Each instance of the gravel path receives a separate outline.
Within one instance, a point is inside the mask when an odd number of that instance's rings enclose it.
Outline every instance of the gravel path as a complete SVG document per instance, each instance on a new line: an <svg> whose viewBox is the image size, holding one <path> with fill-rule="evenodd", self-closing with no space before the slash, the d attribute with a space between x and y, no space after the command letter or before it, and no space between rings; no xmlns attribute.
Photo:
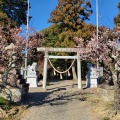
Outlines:
<svg viewBox="0 0 120 120"><path fill-rule="evenodd" d="M101 120L93 113L89 103L86 99L85 97L85 93L84 92L77 89L77 85L76 82L65 80L67 81L51 82L49 86L47 86L47 90L43 90L42 87L34 88L30 88L29 101L27 101L28 107L28 109L21 115L20 120Z"/></svg>

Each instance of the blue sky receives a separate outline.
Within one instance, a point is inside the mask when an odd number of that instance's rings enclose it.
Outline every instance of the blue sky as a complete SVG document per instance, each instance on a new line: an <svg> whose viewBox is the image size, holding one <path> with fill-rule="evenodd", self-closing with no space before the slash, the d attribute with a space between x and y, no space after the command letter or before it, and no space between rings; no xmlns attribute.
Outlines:
<svg viewBox="0 0 120 120"><path fill-rule="evenodd" d="M39 31L40 30L41 30L50 26L51 24L47 22L50 17L50 14L55 7L57 6L57 1L59 0L30 0L31 8L29 12L30 16L32 16L32 18L29 24L29 26L34 28ZM113 18L118 14L118 11L117 6L119 1L120 3L120 0L98 0L99 6L99 25L101 24L108 27L112 29L114 26ZM86 21L87 23L91 23L95 25L96 25L96 0L90 0L91 4L92 4L93 14L91 16L89 21Z"/></svg>

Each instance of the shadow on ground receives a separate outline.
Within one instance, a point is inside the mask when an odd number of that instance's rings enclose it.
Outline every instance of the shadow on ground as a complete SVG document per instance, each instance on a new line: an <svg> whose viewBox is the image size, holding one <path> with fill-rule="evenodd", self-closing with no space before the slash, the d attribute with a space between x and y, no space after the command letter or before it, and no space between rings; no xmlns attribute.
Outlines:
<svg viewBox="0 0 120 120"><path fill-rule="evenodd" d="M27 105L27 107L37 106L44 105L52 105L50 106L57 105L66 104L68 102L73 100L77 100L76 99L81 101L85 101L87 99L84 96L85 93L79 90L80 91L73 91L73 88L77 86L77 84L73 84L71 85L67 85L58 87L50 88L45 91L43 91L39 92L35 90L35 92L30 92L28 96L25 100L20 103L20 104ZM40 89L38 88L40 87L36 88L34 89ZM69 90L66 89L69 88Z"/></svg>

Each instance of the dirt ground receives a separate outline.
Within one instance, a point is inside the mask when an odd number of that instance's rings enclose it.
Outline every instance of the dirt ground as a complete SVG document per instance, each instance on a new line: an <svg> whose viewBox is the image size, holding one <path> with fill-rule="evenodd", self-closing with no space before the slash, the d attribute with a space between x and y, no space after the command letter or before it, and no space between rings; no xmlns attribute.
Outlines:
<svg viewBox="0 0 120 120"><path fill-rule="evenodd" d="M47 83L47 85L46 90L41 87L43 86L40 86L36 88L30 88L29 91L29 96L27 100L21 103L22 107L24 107L20 113L15 118L15 120L120 120L120 115L116 115L116 116L110 114L110 110L112 107L113 103L111 102L104 102L98 99L97 94L97 88L85 88L85 84L84 80L82 83L82 87L85 89L81 89L81 90L77 88L77 81L69 80L59 80L57 81L51 81Z"/></svg>
<svg viewBox="0 0 120 120"><path fill-rule="evenodd" d="M104 119L96 112L96 114L93 110L91 102L88 102L92 100L90 98L92 97L93 93L96 93L96 89L89 89L79 90L77 87L77 81L67 80L58 80L60 81L49 82L47 86L46 90L43 90L42 86L41 86L37 88L30 88L29 93L29 99L25 105L28 107L18 119L19 120L62 120L60 119L67 120L100 120ZM84 81L83 84L85 84ZM85 88L85 85L84 86Z"/></svg>
<svg viewBox="0 0 120 120"><path fill-rule="evenodd" d="M21 116L20 120L96 120L96 116L94 116L92 111L89 105L83 92L77 88L77 82L72 81L68 80L64 80L63 82L62 80L60 81L49 82L46 90L43 90L42 87L36 88L30 88L29 101L27 102L28 106L28 108Z"/></svg>

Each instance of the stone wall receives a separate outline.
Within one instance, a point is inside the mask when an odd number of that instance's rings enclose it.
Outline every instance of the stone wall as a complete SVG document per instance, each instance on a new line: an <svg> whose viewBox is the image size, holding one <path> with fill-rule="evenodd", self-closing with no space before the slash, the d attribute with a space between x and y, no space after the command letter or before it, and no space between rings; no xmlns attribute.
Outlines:
<svg viewBox="0 0 120 120"><path fill-rule="evenodd" d="M17 102L21 101L21 89L14 88L10 89L8 88L3 89L0 93L0 97L1 96L6 99L9 100L16 102Z"/></svg>
<svg viewBox="0 0 120 120"><path fill-rule="evenodd" d="M98 99L105 101L114 101L114 89L109 89L101 88L97 88Z"/></svg>

